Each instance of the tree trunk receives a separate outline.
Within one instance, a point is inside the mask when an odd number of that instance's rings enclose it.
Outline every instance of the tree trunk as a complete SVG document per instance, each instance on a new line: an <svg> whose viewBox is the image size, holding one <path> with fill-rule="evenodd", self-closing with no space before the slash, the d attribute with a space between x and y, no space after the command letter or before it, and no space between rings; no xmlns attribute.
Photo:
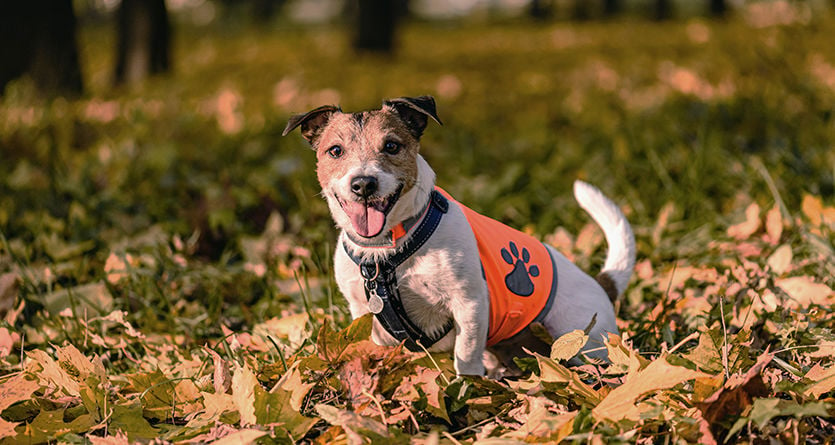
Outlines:
<svg viewBox="0 0 835 445"><path fill-rule="evenodd" d="M30 0L6 2L0 17L0 49L2 53L0 67L0 94L8 82L25 74L29 75L41 90L49 93L70 94L80 94L83 88L76 37L76 19L71 0Z"/></svg>
<svg viewBox="0 0 835 445"><path fill-rule="evenodd" d="M673 14L671 0L655 0L654 5L654 9L653 13L655 20L666 20L671 18Z"/></svg>
<svg viewBox="0 0 835 445"><path fill-rule="evenodd" d="M622 5L620 0L604 0L603 8L605 16L610 17L617 15L621 12Z"/></svg>
<svg viewBox="0 0 835 445"><path fill-rule="evenodd" d="M572 11L572 17L574 20L583 21L588 20L592 17L590 5L588 0L575 0L573 4Z"/></svg>
<svg viewBox="0 0 835 445"><path fill-rule="evenodd" d="M122 0L118 13L118 28L117 61L114 80L116 84L132 84L143 80L150 75L167 72L170 68L170 49L171 33L168 15L164 0Z"/></svg>
<svg viewBox="0 0 835 445"><path fill-rule="evenodd" d="M529 16L535 20L545 20L549 19L552 15L552 8L549 1L541 0L531 0L529 7Z"/></svg>
<svg viewBox="0 0 835 445"><path fill-rule="evenodd" d="M369 51L385 53L391 53L394 45L394 37L397 19L397 3L389 0L358 0L357 5L356 39L354 43L355 49Z"/></svg>
<svg viewBox="0 0 835 445"><path fill-rule="evenodd" d="M728 10L727 3L725 0L709 0L709 11L711 16L718 17L724 17Z"/></svg>

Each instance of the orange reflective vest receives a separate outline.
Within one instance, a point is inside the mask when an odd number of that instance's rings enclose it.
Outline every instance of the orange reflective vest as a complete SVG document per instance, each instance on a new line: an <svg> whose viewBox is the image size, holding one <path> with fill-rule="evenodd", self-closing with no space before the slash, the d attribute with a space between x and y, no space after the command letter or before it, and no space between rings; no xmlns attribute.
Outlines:
<svg viewBox="0 0 835 445"><path fill-rule="evenodd" d="M546 246L535 238L476 212L457 202L445 191L436 187L437 190L450 200L457 203L463 211L475 235L478 247L484 277L487 283L490 300L490 320L488 333L487 346L491 346L516 334L535 321L539 321L551 306L557 287L556 265Z"/></svg>

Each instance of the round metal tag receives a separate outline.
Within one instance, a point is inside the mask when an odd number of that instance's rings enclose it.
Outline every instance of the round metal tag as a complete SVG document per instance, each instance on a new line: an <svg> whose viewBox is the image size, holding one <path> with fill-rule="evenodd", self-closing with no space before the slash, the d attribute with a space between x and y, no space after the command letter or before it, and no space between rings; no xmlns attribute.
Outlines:
<svg viewBox="0 0 835 445"><path fill-rule="evenodd" d="M368 303L368 307L369 311L375 314L379 314L383 310L384 304L383 300L377 295L375 294L369 298Z"/></svg>

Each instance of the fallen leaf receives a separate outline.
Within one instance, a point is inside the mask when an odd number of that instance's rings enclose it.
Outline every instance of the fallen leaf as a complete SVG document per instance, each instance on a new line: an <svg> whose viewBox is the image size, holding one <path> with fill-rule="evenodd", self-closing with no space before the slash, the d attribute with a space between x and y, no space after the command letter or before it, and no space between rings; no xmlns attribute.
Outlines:
<svg viewBox="0 0 835 445"><path fill-rule="evenodd" d="M0 385L0 413L17 402L30 399L33 393L41 387L37 380L24 373L18 373L7 380Z"/></svg>
<svg viewBox="0 0 835 445"><path fill-rule="evenodd" d="M583 381L577 373L555 361L535 353L540 369L540 379L544 382L567 383L570 391L578 397L580 402L590 407L598 404L601 399L601 395L591 387Z"/></svg>
<svg viewBox="0 0 835 445"><path fill-rule="evenodd" d="M781 275L788 271L791 265L792 257L792 250L790 246L786 244L783 244L775 250L775 252L768 258L767 263L774 273L778 275Z"/></svg>
<svg viewBox="0 0 835 445"><path fill-rule="evenodd" d="M758 357L756 364L743 374L735 374L716 392L702 402L696 404L709 428L706 432L712 435L712 439L721 438L723 432L729 430L728 423L740 415L751 406L754 398L767 396L769 391L762 378L761 374L766 365L771 362L773 355L767 352Z"/></svg>
<svg viewBox="0 0 835 445"><path fill-rule="evenodd" d="M231 387L233 400L240 414L242 426L252 425L257 423L257 418L255 412L255 390L256 386L260 386L253 372L245 365L236 365L232 380Z"/></svg>
<svg viewBox="0 0 835 445"><path fill-rule="evenodd" d="M740 223L732 225L727 229L727 235L738 240L746 240L760 228L760 208L758 204L752 203L746 208L744 221Z"/></svg>
<svg viewBox="0 0 835 445"><path fill-rule="evenodd" d="M353 412L347 410L343 410L329 405L322 404L318 404L314 407L323 420L333 425L342 427L349 435L350 443L364 443L363 437L369 433L384 438L389 436L387 429L384 425L370 418L361 416Z"/></svg>
<svg viewBox="0 0 835 445"><path fill-rule="evenodd" d="M589 338L583 330L574 330L561 336L552 344L550 358L555 361L568 360L575 356L587 342Z"/></svg>
<svg viewBox="0 0 835 445"><path fill-rule="evenodd" d="M835 366L831 366L828 368L824 368L817 364L810 369L804 377L813 382L806 387L803 391L803 394L807 397L815 399L819 398L823 394L827 393L835 389Z"/></svg>
<svg viewBox="0 0 835 445"><path fill-rule="evenodd" d="M44 386L51 386L53 390L61 391L70 396L80 396L79 389L79 383L65 371L61 367L56 361L45 352L41 350L33 350L26 353L28 361L26 365L26 369L31 375L35 375Z"/></svg>
<svg viewBox="0 0 835 445"><path fill-rule="evenodd" d="M268 432L255 429L243 429L223 437L212 442L212 445L242 445L254 443L259 438L268 434Z"/></svg>
<svg viewBox="0 0 835 445"><path fill-rule="evenodd" d="M778 205L775 205L767 212L765 225L766 227L767 241L772 244L776 244L780 242L784 225L781 211Z"/></svg>
<svg viewBox="0 0 835 445"><path fill-rule="evenodd" d="M661 357L650 363L647 367L628 376L625 383L611 391L592 411L595 418L600 420L607 419L614 421L618 421L623 419L638 420L642 411L638 400L649 393L671 388L683 382L694 379L710 377L709 374L670 364L665 357Z"/></svg>
<svg viewBox="0 0 835 445"><path fill-rule="evenodd" d="M9 329L5 327L0 327L0 358L8 356L14 349L15 344L20 341L20 336L17 332L9 331Z"/></svg>
<svg viewBox="0 0 835 445"><path fill-rule="evenodd" d="M10 422L0 418L0 439L7 438L11 438L16 436L18 432L14 429L19 425L15 422Z"/></svg>
<svg viewBox="0 0 835 445"><path fill-rule="evenodd" d="M795 277L783 278L775 280L775 284L789 295L791 301L787 303L787 307L804 307L813 304L825 305L830 304L830 299L833 295L833 290L829 288L826 284L815 282L814 278L807 276L797 276Z"/></svg>
<svg viewBox="0 0 835 445"><path fill-rule="evenodd" d="M211 355L214 369L213 371L212 378L213 386L216 394L228 393L231 392L232 381L231 380L231 374L228 362L222 359L218 353L212 349L207 347L203 348Z"/></svg>
<svg viewBox="0 0 835 445"><path fill-rule="evenodd" d="M123 432L127 437L129 442L134 443L141 440L146 440L153 439L159 436L160 432L151 426L149 422L143 417L143 408L138 400L130 404L116 404L110 414L108 426L110 430Z"/></svg>

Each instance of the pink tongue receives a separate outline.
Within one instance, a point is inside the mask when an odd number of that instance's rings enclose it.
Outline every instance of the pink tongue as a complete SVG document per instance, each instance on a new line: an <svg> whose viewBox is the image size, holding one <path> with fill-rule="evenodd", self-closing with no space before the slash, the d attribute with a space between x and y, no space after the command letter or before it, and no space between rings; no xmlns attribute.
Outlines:
<svg viewBox="0 0 835 445"><path fill-rule="evenodd" d="M367 205L362 202L347 201L343 203L343 208L350 219L354 229L358 235L368 238L378 235L383 229L386 217L385 213L371 205Z"/></svg>

